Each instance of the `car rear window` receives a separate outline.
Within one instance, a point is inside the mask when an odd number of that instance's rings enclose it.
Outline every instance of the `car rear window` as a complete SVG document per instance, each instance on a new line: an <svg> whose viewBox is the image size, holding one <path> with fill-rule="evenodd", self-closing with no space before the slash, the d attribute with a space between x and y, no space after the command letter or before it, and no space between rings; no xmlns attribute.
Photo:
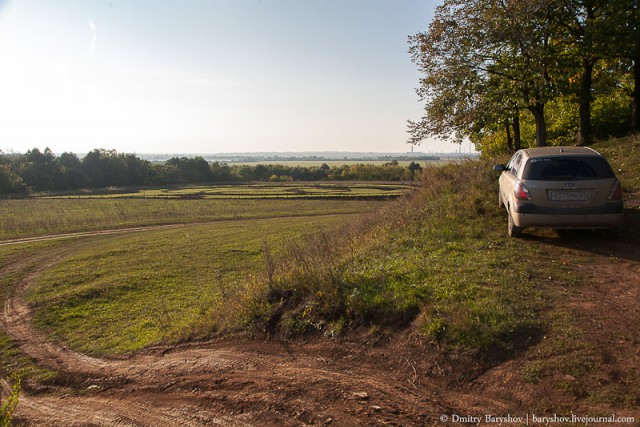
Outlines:
<svg viewBox="0 0 640 427"><path fill-rule="evenodd" d="M561 156L563 157L549 157L533 158L528 161L523 174L523 179L552 181L559 180L581 180L608 179L614 177L614 173L607 161L604 158L598 157Z"/></svg>

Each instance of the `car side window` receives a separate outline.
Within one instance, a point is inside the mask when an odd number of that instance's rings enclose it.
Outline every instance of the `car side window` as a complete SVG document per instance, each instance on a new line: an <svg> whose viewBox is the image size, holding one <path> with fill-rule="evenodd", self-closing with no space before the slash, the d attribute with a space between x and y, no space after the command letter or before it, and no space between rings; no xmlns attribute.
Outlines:
<svg viewBox="0 0 640 427"><path fill-rule="evenodd" d="M507 165L507 170L515 176L517 176L521 165L522 159L522 154L523 153L519 152L515 154Z"/></svg>
<svg viewBox="0 0 640 427"><path fill-rule="evenodd" d="M506 169L507 171L511 171L516 155L512 156L508 163L507 162Z"/></svg>

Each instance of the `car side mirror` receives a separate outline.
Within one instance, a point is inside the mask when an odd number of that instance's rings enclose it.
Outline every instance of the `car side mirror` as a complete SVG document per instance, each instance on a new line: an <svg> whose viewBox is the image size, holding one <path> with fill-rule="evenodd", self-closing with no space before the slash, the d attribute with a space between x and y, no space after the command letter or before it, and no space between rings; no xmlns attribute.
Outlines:
<svg viewBox="0 0 640 427"><path fill-rule="evenodd" d="M498 165L494 165L493 168L494 171L501 172L507 170L506 166L501 164L496 164Z"/></svg>

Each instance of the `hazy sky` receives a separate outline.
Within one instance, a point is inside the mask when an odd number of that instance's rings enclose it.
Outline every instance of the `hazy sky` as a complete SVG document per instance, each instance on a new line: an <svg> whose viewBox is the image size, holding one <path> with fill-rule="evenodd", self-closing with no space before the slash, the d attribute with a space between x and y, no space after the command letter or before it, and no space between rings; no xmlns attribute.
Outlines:
<svg viewBox="0 0 640 427"><path fill-rule="evenodd" d="M49 146L57 155L65 151L84 153L93 148L106 148L131 153L197 153L275 151L411 151L406 142L406 119L419 119L422 110L414 90L420 77L408 54L407 36L426 29L438 0L0 0L0 150L20 152ZM459 146L425 143L415 151L454 151Z"/></svg>

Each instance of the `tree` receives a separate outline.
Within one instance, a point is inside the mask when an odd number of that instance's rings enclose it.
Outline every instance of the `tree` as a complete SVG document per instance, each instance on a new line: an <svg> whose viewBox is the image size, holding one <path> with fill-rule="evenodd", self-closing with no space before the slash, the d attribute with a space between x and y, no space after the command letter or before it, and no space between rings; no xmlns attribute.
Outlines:
<svg viewBox="0 0 640 427"><path fill-rule="evenodd" d="M631 115L631 129L634 134L640 132L640 9L639 0L608 0L605 4L609 9L611 25L607 27L606 40L609 57L621 58L629 62L629 72L632 77L632 83L628 90L628 94L631 98L632 102Z"/></svg>
<svg viewBox="0 0 640 427"><path fill-rule="evenodd" d="M461 25L462 19L456 18L462 7L456 2L448 1L436 9L436 14L427 32L418 34L409 38L411 45L409 53L423 75L420 81L420 86L416 91L421 101L425 102L425 113L419 122L409 121L410 143L418 144L429 136L461 142L466 134L475 112L473 100L478 93L479 75L473 58L468 58L469 54L461 49L458 41L464 31L472 32L471 24ZM469 34L470 39L478 37Z"/></svg>
<svg viewBox="0 0 640 427"><path fill-rule="evenodd" d="M407 168L410 172L412 181L414 179L416 172L420 172L423 170L422 166L418 163L412 161L407 167Z"/></svg>
<svg viewBox="0 0 640 427"><path fill-rule="evenodd" d="M519 111L524 108L531 112L536 121L536 140L539 147L546 144L545 104L554 97L555 85L553 77L558 60L557 48L552 41L554 26L552 17L557 7L553 0L526 1L522 0L447 0L437 9L428 31L410 38L412 60L417 63L423 75L418 94L425 103L425 114L420 122L409 122L410 142L417 143L429 135L460 140L479 124L499 121L505 124L505 131L514 128L514 134L518 134Z"/></svg>
<svg viewBox="0 0 640 427"><path fill-rule="evenodd" d="M83 172L82 167L82 163L75 153L63 152L56 160L62 179L62 189L73 189L82 188L88 186L87 178Z"/></svg>
<svg viewBox="0 0 640 427"><path fill-rule="evenodd" d="M119 161L123 164L126 171L126 180L128 184L138 186L151 184L151 178L152 174L151 169L151 162L142 159L133 154L119 154Z"/></svg>
<svg viewBox="0 0 640 427"><path fill-rule="evenodd" d="M231 181L234 179L230 168L227 164L221 164L218 162L214 162L210 167L212 175L212 181L216 181L221 182Z"/></svg>
<svg viewBox="0 0 640 427"><path fill-rule="evenodd" d="M597 62L607 55L608 45L607 34L612 28L611 10L607 3L594 0L561 0L559 11L554 17L559 27L558 35L564 48L565 54L569 61L569 74L566 78L568 84L567 93L575 93L578 103L579 121L577 137L577 145L588 145L592 140L591 107L594 100L593 93L593 73Z"/></svg>
<svg viewBox="0 0 640 427"><path fill-rule="evenodd" d="M264 181L268 180L269 176L272 175L265 165L259 164L253 168L253 179L257 180Z"/></svg>
<svg viewBox="0 0 640 427"><path fill-rule="evenodd" d="M128 179L127 168L124 155L120 155L114 150L94 149L85 156L82 161L82 167L83 173L87 176L92 187L121 186L125 186L130 184Z"/></svg>
<svg viewBox="0 0 640 427"><path fill-rule="evenodd" d="M214 180L214 175L208 162L202 156L197 156L193 158L182 157L180 158L175 157L168 160L167 164L176 168L179 172L178 182L183 183L195 183L210 182Z"/></svg>
<svg viewBox="0 0 640 427"><path fill-rule="evenodd" d="M19 169L19 173L26 184L34 190L41 191L55 189L60 187L61 175L53 153L48 147L42 153L37 147L26 152L20 164Z"/></svg>
<svg viewBox="0 0 640 427"><path fill-rule="evenodd" d="M24 182L21 177L14 172L9 164L0 164L0 194L29 194L29 188Z"/></svg>

